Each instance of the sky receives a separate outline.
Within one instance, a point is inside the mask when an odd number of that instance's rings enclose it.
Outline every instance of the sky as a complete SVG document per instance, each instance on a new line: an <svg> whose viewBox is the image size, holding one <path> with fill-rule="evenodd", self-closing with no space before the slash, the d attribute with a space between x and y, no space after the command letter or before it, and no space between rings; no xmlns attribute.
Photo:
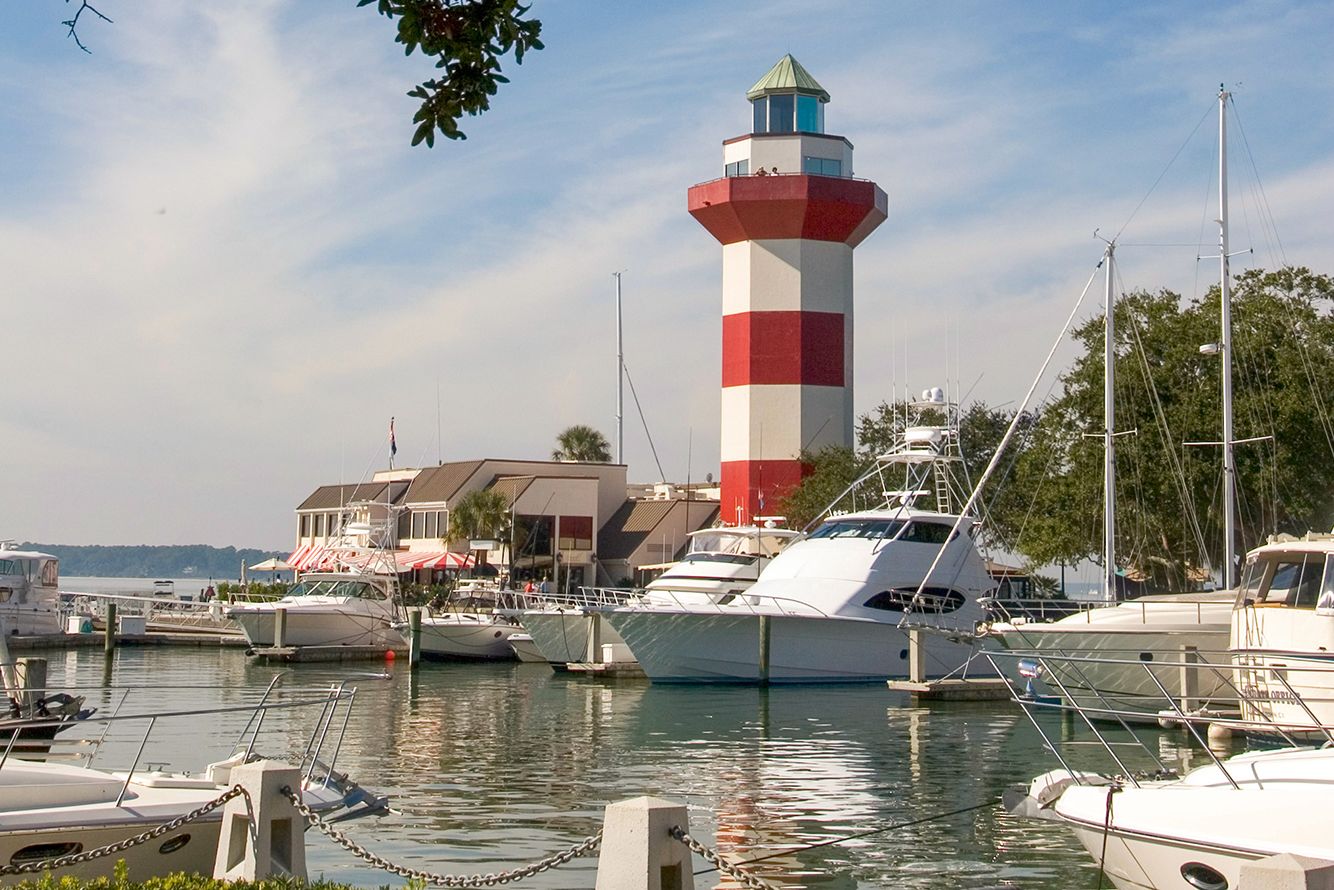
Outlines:
<svg viewBox="0 0 1334 890"><path fill-rule="evenodd" d="M1122 285L1199 294L1216 280L1216 243L1216 90L1233 90L1231 236L1234 270L1291 263L1334 274L1334 6L1322 3L1156 3L680 2L661 4L536 0L545 48L512 65L489 113L462 122L468 140L411 148L412 87L432 72L421 56L404 57L389 22L350 0L235 0L226 4L101 0L113 24L86 20L81 53L60 25L72 7L53 0L9 4L0 22L0 293L6 373L0 424L0 538L71 544L214 544L284 549L295 537L294 507L317 485L361 480L388 464L387 422L396 417L399 467L482 457L548 458L560 429L586 422L615 440L614 271L623 270L626 363L663 470L659 470L627 389L625 456L632 482L718 476L721 248L686 212L686 188L722 175L721 140L749 131L746 90L788 51L831 93L825 129L854 143L856 171L889 193L890 217L856 252L855 404L858 414L902 393L942 384L994 406L1018 404L1097 264L1104 236L1119 232ZM1098 313L1097 285L1076 315ZM1062 345L1057 369L1075 355Z"/></svg>

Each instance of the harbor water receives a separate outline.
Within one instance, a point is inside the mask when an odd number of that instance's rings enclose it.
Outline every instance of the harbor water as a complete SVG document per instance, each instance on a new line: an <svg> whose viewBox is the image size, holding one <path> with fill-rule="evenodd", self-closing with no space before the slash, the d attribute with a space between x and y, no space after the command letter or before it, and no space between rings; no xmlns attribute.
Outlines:
<svg viewBox="0 0 1334 890"><path fill-rule="evenodd" d="M289 667L279 687L289 697L347 680L359 690L337 766L365 786L392 797L392 814L346 823L349 836L396 863L440 873L484 873L512 869L574 844L598 830L606 803L649 793L689 804L692 834L734 861L759 859L753 872L784 888L1062 888L1094 886L1097 870L1069 833L1053 823L1018 820L994 803L1004 788L1056 766L1020 709L1008 702L917 705L879 685L832 687L670 687L632 681L601 683L526 664L424 664L415 673L402 661L366 664L312 664ZM280 669L253 663L237 650L126 647L106 660L98 649L47 652L52 686L76 684L103 713L211 707L255 701ZM247 716L239 712L155 733L145 761L191 771L227 754ZM403 881L374 869L312 832L307 835L310 874L370 888ZM597 862L590 857L519 883L533 888L592 888ZM116 723L96 764L108 767L129 765L146 724ZM309 732L293 721L285 737L288 750L263 752L297 758ZM732 887L711 871L696 876L696 887Z"/></svg>

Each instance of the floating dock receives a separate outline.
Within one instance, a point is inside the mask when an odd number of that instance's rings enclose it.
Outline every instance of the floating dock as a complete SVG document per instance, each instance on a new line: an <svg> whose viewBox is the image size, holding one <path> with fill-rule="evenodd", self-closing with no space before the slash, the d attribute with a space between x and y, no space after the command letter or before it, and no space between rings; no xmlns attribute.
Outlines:
<svg viewBox="0 0 1334 890"><path fill-rule="evenodd" d="M409 651L406 647L363 646L349 645L328 645L326 646L302 646L258 647L247 650L247 654L264 661L286 663L365 661L382 661L402 658L407 662Z"/></svg>
<svg viewBox="0 0 1334 890"><path fill-rule="evenodd" d="M240 634L213 634L190 632L177 633L167 632L154 632L141 634L116 634L115 646L173 646L223 648L245 648L248 644L244 636ZM8 646L14 651L31 651L105 647L105 636L101 633L62 633L41 635L15 635L7 637Z"/></svg>
<svg viewBox="0 0 1334 890"><path fill-rule="evenodd" d="M914 680L890 680L886 683L892 691L908 693L914 701L983 701L1006 700L1012 698L1012 690L1007 680L999 678L952 678L920 681Z"/></svg>
<svg viewBox="0 0 1334 890"><path fill-rule="evenodd" d="M646 679L647 675L637 661L627 662L573 662L567 663L566 668L570 673L578 673L588 677L602 679Z"/></svg>

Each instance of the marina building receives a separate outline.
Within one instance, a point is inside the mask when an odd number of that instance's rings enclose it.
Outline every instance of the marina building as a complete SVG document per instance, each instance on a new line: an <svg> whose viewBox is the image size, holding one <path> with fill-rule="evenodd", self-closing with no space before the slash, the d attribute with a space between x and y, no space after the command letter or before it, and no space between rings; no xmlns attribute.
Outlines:
<svg viewBox="0 0 1334 890"><path fill-rule="evenodd" d="M429 581L444 572L487 564L521 579L556 579L561 586L616 585L635 579L637 570L675 560L685 549L688 533L712 524L718 516L718 503L707 491L667 485L628 486L626 465L592 462L519 460L487 458L443 463L432 467L387 470L376 473L370 482L319 486L296 509L296 546L288 562L305 571L321 565L339 546L372 544L392 553L399 572L412 573L416 580ZM501 493L509 511L507 540L469 540L451 531L450 513L470 492L487 490Z"/></svg>
<svg viewBox="0 0 1334 890"><path fill-rule="evenodd" d="M723 176L688 189L688 211L722 246L721 514L727 522L746 522L769 509L802 478L801 451L833 445L853 446L853 250L887 218L888 196L872 180L854 178L853 145L846 137L825 132L825 107L831 96L791 55L786 55L746 93L752 107L752 132L723 141Z"/></svg>

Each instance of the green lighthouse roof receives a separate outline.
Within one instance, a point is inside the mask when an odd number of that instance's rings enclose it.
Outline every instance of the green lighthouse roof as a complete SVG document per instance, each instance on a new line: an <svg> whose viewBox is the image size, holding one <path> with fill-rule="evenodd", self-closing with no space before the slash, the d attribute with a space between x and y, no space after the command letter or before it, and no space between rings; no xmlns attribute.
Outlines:
<svg viewBox="0 0 1334 890"><path fill-rule="evenodd" d="M830 99L829 95L801 64L790 53L783 56L747 93L747 98L751 100L776 92L785 91L794 91L818 96L821 101L826 102Z"/></svg>

